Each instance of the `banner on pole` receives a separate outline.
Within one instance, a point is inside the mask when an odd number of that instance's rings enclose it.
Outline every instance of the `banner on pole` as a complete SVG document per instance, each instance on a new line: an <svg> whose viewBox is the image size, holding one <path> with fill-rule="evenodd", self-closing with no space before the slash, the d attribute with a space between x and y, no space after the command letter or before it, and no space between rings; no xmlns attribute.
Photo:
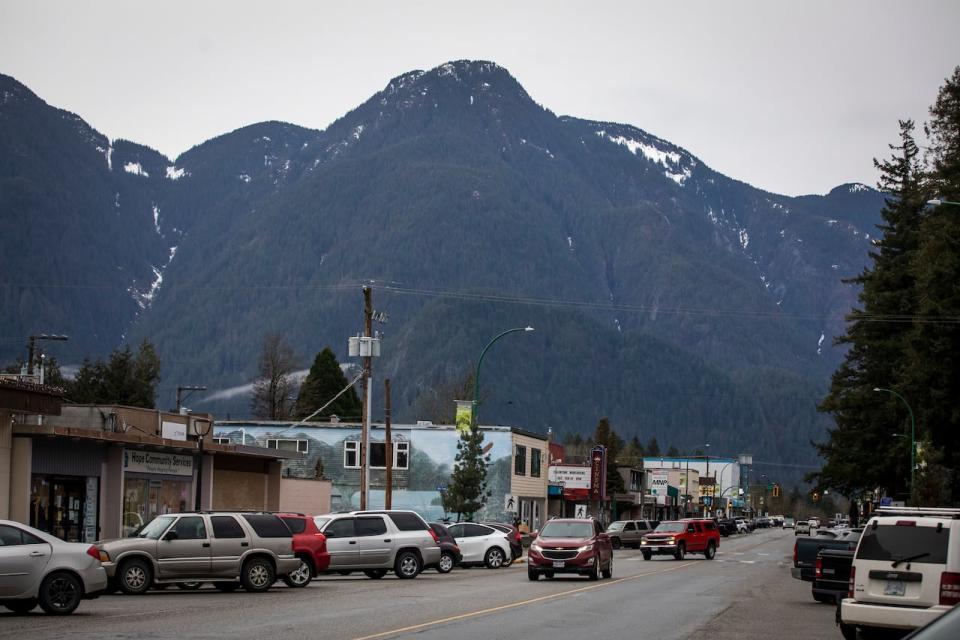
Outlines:
<svg viewBox="0 0 960 640"><path fill-rule="evenodd" d="M455 415L456 419L456 429L460 432L466 432L470 430L472 426L473 401L456 400L456 411Z"/></svg>

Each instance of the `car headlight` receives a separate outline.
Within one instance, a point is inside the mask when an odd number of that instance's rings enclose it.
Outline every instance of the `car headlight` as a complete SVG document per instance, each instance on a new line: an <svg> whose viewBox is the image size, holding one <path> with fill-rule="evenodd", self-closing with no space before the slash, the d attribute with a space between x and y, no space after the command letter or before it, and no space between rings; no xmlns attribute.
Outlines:
<svg viewBox="0 0 960 640"><path fill-rule="evenodd" d="M542 552L542 547L537 543L535 542L530 545L530 550L537 552Z"/></svg>
<svg viewBox="0 0 960 640"><path fill-rule="evenodd" d="M594 546L593 544L587 544L583 546L582 546L577 549L578 552L584 552L593 550Z"/></svg>

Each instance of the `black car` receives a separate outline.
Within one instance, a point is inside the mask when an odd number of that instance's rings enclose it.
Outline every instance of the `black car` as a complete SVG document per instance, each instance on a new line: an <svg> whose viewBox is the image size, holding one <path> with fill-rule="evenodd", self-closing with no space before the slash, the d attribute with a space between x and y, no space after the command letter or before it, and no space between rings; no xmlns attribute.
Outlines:
<svg viewBox="0 0 960 640"><path fill-rule="evenodd" d="M722 518L718 519L715 519L720 534L725 537L737 533L737 525L735 520L731 518Z"/></svg>
<svg viewBox="0 0 960 640"><path fill-rule="evenodd" d="M441 551L441 556L437 563L424 566L424 569L429 568L434 568L440 573L448 573L458 564L462 561L462 554L454 538L442 523L428 523L432 530L436 533Z"/></svg>
<svg viewBox="0 0 960 640"><path fill-rule="evenodd" d="M511 548L511 562L522 556L523 549L522 546L522 536L518 528L512 525L498 522L482 522L480 523L498 530L505 533Z"/></svg>

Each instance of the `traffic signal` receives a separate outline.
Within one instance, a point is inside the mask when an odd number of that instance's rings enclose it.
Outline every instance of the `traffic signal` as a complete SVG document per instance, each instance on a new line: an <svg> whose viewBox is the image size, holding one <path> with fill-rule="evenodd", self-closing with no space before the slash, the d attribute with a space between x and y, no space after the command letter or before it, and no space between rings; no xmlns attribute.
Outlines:
<svg viewBox="0 0 960 640"><path fill-rule="evenodd" d="M780 485L778 484L774 484L773 487L773 491L772 495L776 498L780 497Z"/></svg>

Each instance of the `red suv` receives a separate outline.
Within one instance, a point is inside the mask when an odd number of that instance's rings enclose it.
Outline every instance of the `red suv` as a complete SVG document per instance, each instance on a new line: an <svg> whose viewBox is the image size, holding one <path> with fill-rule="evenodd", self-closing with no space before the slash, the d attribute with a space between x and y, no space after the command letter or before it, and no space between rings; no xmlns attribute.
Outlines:
<svg viewBox="0 0 960 640"><path fill-rule="evenodd" d="M293 552L301 561L300 567L282 578L286 585L293 588L299 588L307 586L311 581L313 577L326 570L330 563L330 557L326 545L326 537L317 527L313 518L303 514L285 513L279 513L278 515L287 525L293 535Z"/></svg>
<svg viewBox="0 0 960 640"><path fill-rule="evenodd" d="M686 519L685 520L661 522L653 532L644 536L641 541L641 550L644 560L650 560L653 555L672 555L678 560L682 560L686 553L703 553L706 559L710 560L714 558L720 542L720 535L716 525L711 519Z"/></svg>
<svg viewBox="0 0 960 640"><path fill-rule="evenodd" d="M588 576L592 580L597 580L602 572L603 578L611 578L613 553L611 540L599 523L592 519L553 519L545 524L532 543L528 551L528 578L532 581L538 580L541 574L551 579L556 573L574 573Z"/></svg>

